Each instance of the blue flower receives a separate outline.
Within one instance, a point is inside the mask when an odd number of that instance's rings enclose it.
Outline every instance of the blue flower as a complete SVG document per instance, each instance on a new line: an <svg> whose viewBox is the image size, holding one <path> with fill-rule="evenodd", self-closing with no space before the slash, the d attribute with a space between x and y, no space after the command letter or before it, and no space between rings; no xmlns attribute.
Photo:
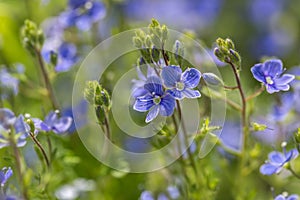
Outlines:
<svg viewBox="0 0 300 200"><path fill-rule="evenodd" d="M284 167L285 164L290 162L291 160L296 158L298 155L299 154L297 150L295 149L293 149L288 152L284 152L284 154L280 152L276 151L269 153L268 157L269 159L266 164L262 165L260 168L260 173L264 175L270 175L279 173Z"/></svg>
<svg viewBox="0 0 300 200"><path fill-rule="evenodd" d="M132 88L132 97L136 98L140 96L144 96L148 91L144 88L145 82L146 84L147 78L148 78L155 75L155 72L153 68L149 66L147 66L147 75L145 76L142 71L139 65L137 68L137 74L139 79L137 81L136 79L132 80L133 85Z"/></svg>
<svg viewBox="0 0 300 200"><path fill-rule="evenodd" d="M4 99L8 98L11 94L16 95L17 95L18 91L19 80L11 75L6 69L1 69L0 72L0 89L1 93L0 96L3 100Z"/></svg>
<svg viewBox="0 0 300 200"><path fill-rule="evenodd" d="M281 194L277 196L276 196L274 200L298 200L299 198L299 196L295 194L288 196L287 197Z"/></svg>
<svg viewBox="0 0 300 200"><path fill-rule="evenodd" d="M70 0L69 3L69 9L60 15L60 19L64 27L70 27L75 26L79 29L85 31L89 31L92 26L92 24L103 18L106 14L106 10L104 4L101 2L90 0Z"/></svg>
<svg viewBox="0 0 300 200"><path fill-rule="evenodd" d="M76 54L77 52L76 46L74 44L70 43L63 42L63 44L59 39L55 38L49 38L44 44L42 50L42 55L44 59L47 63L51 63L51 54L57 53L57 63L55 67L55 71L58 72L63 72L68 71L71 67L75 65L78 60L78 58Z"/></svg>
<svg viewBox="0 0 300 200"><path fill-rule="evenodd" d="M34 123L36 130L37 128L36 133L38 130L47 132L52 131L57 134L61 134L66 132L70 127L72 124L72 118L70 117L59 117L57 112L55 112L51 111L45 118L45 120L43 121L37 118L32 118L32 120Z"/></svg>
<svg viewBox="0 0 300 200"><path fill-rule="evenodd" d="M139 199L142 200L155 200L151 192L147 191L143 191L141 194Z"/></svg>
<svg viewBox="0 0 300 200"><path fill-rule="evenodd" d="M294 80L295 76L290 74L283 74L284 71L283 66L281 60L270 60L263 63L261 63L254 65L251 69L251 71L255 79L261 82L266 86L267 92L271 94L275 92L279 92L280 90L287 91L288 91L290 87L289 84L292 80Z"/></svg>
<svg viewBox="0 0 300 200"><path fill-rule="evenodd" d="M3 187L11 176L12 176L13 172L11 168L9 167L3 167L1 171L0 172L0 186Z"/></svg>
<svg viewBox="0 0 300 200"><path fill-rule="evenodd" d="M167 66L162 69L161 75L163 79L164 85L168 88L169 88L168 92L175 98L180 100L184 98L184 97L191 98L197 98L201 96L200 92L196 90L191 90L194 88L198 86L201 76L201 72L196 69L192 68L188 68L183 74L181 68L177 66Z"/></svg>
<svg viewBox="0 0 300 200"><path fill-rule="evenodd" d="M150 76L147 80L144 86L145 90L147 90L147 93L143 96L137 97L133 107L135 111L144 112L149 111L145 120L147 123L151 121L158 116L158 114L162 115L163 116L169 116L173 113L175 106L175 100L170 94L163 91L163 88L162 83L159 77L155 76Z"/></svg>
<svg viewBox="0 0 300 200"><path fill-rule="evenodd" d="M11 141L10 134L11 131L14 131L16 143L17 147L21 147L25 145L26 143L26 139L30 130L30 127L24 122L24 118L22 114L15 118L15 114L10 110L6 108L0 108L0 148L2 148L10 145Z"/></svg>

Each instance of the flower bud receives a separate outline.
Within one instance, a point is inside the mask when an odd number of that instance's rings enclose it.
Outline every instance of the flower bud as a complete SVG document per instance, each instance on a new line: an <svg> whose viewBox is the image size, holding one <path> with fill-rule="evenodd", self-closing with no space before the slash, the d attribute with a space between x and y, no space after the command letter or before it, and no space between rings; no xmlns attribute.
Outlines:
<svg viewBox="0 0 300 200"><path fill-rule="evenodd" d="M148 34L145 39L145 45L148 49L149 48L153 45L152 44L151 38Z"/></svg>
<svg viewBox="0 0 300 200"><path fill-rule="evenodd" d="M162 40L165 41L167 40L168 36L168 30L166 25L163 25L161 29L162 33Z"/></svg>
<svg viewBox="0 0 300 200"><path fill-rule="evenodd" d="M151 53L152 51L152 59L156 62L158 62L160 58L160 52L155 46L153 47Z"/></svg>
<svg viewBox="0 0 300 200"><path fill-rule="evenodd" d="M225 40L226 45L228 49L235 49L235 46L232 40L228 38Z"/></svg>
<svg viewBox="0 0 300 200"><path fill-rule="evenodd" d="M202 76L206 83L211 84L209 85L219 86L223 85L223 81L216 75L212 73L203 73Z"/></svg>
<svg viewBox="0 0 300 200"><path fill-rule="evenodd" d="M298 130L294 135L295 140L297 144L300 144L300 128L298 128Z"/></svg>
<svg viewBox="0 0 300 200"><path fill-rule="evenodd" d="M134 37L133 38L133 42L134 46L138 48L142 48L143 44L142 40L137 36L136 36Z"/></svg>

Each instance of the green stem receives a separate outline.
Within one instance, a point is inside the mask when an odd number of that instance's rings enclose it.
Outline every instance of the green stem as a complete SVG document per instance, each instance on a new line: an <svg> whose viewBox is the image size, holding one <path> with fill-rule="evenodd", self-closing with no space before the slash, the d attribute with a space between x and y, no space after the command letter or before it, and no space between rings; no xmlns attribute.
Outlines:
<svg viewBox="0 0 300 200"><path fill-rule="evenodd" d="M185 125L184 121L182 117L182 112L181 108L180 103L177 99L176 101L178 112L178 116L180 120L182 129L183 131L184 137L184 141L187 148L188 146L187 151L188 155L191 165L196 176L196 180L198 176L198 173L195 161L194 160L192 153L189 147L188 140L188 136Z"/></svg>
<svg viewBox="0 0 300 200"><path fill-rule="evenodd" d="M264 85L261 85L260 89L258 90L254 93L246 98L246 101L248 101L260 95L264 90Z"/></svg>
<svg viewBox="0 0 300 200"><path fill-rule="evenodd" d="M55 110L59 109L59 106L54 94L52 86L46 69L42 58L40 50L36 49L35 48L35 53L38 59L38 61L42 74L44 80L45 86L48 92L49 97L51 101L53 109Z"/></svg>
<svg viewBox="0 0 300 200"><path fill-rule="evenodd" d="M243 136L242 154L243 155L245 151L247 143L248 137L248 130L246 114L246 108L247 104L245 95L243 90L242 87L238 72L235 66L232 62L228 62L230 65L234 74L238 88L240 95L242 103L242 108L241 112L242 118ZM244 155L242 158L243 159Z"/></svg>
<svg viewBox="0 0 300 200"><path fill-rule="evenodd" d="M238 89L238 86L229 86L223 85L224 88L229 90L233 90Z"/></svg>
<svg viewBox="0 0 300 200"><path fill-rule="evenodd" d="M32 132L29 132L29 136L30 135L32 139L38 147L42 153L48 168L50 168L50 162L46 153L44 149L40 143L36 138Z"/></svg>
<svg viewBox="0 0 300 200"><path fill-rule="evenodd" d="M17 146L16 145L14 137L14 132L12 128L11 129L12 131L10 135L10 142L12 147L15 160L16 164L17 172L20 185L23 197L25 200L29 200L29 199L26 187L24 183L23 174L21 159L20 153Z"/></svg>
<svg viewBox="0 0 300 200"><path fill-rule="evenodd" d="M47 142L49 154L50 155L49 162L51 166L52 158L52 143L50 138L48 134L47 135Z"/></svg>
<svg viewBox="0 0 300 200"><path fill-rule="evenodd" d="M295 172L291 166L290 165L288 169L296 178L300 179L300 175Z"/></svg>

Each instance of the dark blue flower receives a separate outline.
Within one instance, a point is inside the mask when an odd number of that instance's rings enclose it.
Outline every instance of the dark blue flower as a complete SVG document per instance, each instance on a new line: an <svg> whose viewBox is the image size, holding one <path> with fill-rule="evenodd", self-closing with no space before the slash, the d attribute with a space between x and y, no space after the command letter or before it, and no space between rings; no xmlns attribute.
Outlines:
<svg viewBox="0 0 300 200"><path fill-rule="evenodd" d="M1 171L0 172L0 183L1 187L3 187L11 176L12 176L13 172L11 168L9 167L3 167Z"/></svg>
<svg viewBox="0 0 300 200"><path fill-rule="evenodd" d="M276 196L274 200L298 200L299 198L299 196L295 194L289 196L285 196L281 194L277 196Z"/></svg>
<svg viewBox="0 0 300 200"><path fill-rule="evenodd" d="M28 132L30 131L30 127L25 123L23 115L19 115L18 117L15 117L15 115L11 110L4 108L0 108L0 148L2 148L10 145L11 141L10 134L11 131L14 131L15 138L17 147L21 147L25 145L26 143L26 139L28 136Z"/></svg>
<svg viewBox="0 0 300 200"><path fill-rule="evenodd" d="M7 70L8 69L1 69L0 72L0 89L1 93L0 96L3 100L4 99L8 98L11 94L16 95L17 95L18 91L19 80L11 75Z"/></svg>
<svg viewBox="0 0 300 200"><path fill-rule="evenodd" d="M61 134L66 132L70 127L72 123L72 118L70 117L59 117L58 113L56 112L51 111L45 118L45 120L43 121L37 118L34 118L32 119L36 128L38 132L38 130L47 132L52 131L57 134Z"/></svg>
<svg viewBox="0 0 300 200"><path fill-rule="evenodd" d="M61 14L60 17L61 23L62 23L64 27L70 27L75 26L79 29L84 31L88 31L93 26L91 25L104 17L106 13L106 10L104 5L102 2L90 0L70 0L69 3L69 9Z"/></svg>
<svg viewBox="0 0 300 200"><path fill-rule="evenodd" d="M159 77L155 76L150 76L147 80L144 86L145 90L147 90L147 93L143 96L137 97L135 103L133 107L135 111L144 112L149 111L145 120L147 123L151 121L158 116L158 114L162 115L163 116L169 116L173 113L175 106L175 100L170 94L163 91L163 88L162 83Z"/></svg>
<svg viewBox="0 0 300 200"><path fill-rule="evenodd" d="M78 60L77 54L77 50L75 45L70 43L65 43L67 42L62 43L59 39L55 38L52 40L53 39L46 40L45 44L43 46L42 51L42 55L44 59L47 63L51 63L51 54L57 54L57 63L55 67L55 71L59 72L63 72L68 71L71 67L75 65Z"/></svg>
<svg viewBox="0 0 300 200"><path fill-rule="evenodd" d="M263 63L261 63L254 65L251 69L251 71L255 79L261 82L266 86L267 92L271 94L275 92L278 92L282 90L284 91L288 91L290 87L289 84L292 80L294 80L295 76L290 74L283 74L284 71L283 66L281 60L275 60L270 60Z"/></svg>
<svg viewBox="0 0 300 200"><path fill-rule="evenodd" d="M260 167L260 173L264 175L271 175L277 173L278 173L283 169L285 164L290 162L291 160L296 158L297 157L299 153L298 153L297 149L293 149L291 150L283 153L276 151L271 152L268 156L269 160L264 164Z"/></svg>
<svg viewBox="0 0 300 200"><path fill-rule="evenodd" d="M198 86L201 76L201 72L196 69L192 68L188 68L183 74L181 68L177 66L167 66L162 69L161 75L163 79L164 85L168 88L169 88L168 92L175 98L179 100L185 98L183 97L192 98L197 98L201 96L200 92L196 90L191 90L194 88Z"/></svg>

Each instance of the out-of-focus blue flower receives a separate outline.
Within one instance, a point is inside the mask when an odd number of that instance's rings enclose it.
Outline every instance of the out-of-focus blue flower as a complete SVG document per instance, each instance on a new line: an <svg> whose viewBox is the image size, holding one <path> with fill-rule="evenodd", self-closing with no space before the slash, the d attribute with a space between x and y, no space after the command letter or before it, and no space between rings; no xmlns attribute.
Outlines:
<svg viewBox="0 0 300 200"><path fill-rule="evenodd" d="M177 187L173 186L168 186L167 190L171 198L172 199L176 199L180 197L180 193Z"/></svg>
<svg viewBox="0 0 300 200"><path fill-rule="evenodd" d="M65 28L75 26L79 29L85 31L89 31L93 24L94 23L101 19L106 15L106 11L105 6L102 2L94 0L70 0L68 6L69 4L69 7L67 11L63 12L60 16L60 17L61 22Z"/></svg>
<svg viewBox="0 0 300 200"><path fill-rule="evenodd" d="M184 97L191 98L199 98L201 95L199 91L197 90L191 90L194 88L198 86L201 76L201 72L196 69L192 68L188 68L183 74L181 68L177 66L167 66L162 69L161 75L164 83L164 85L168 88L169 88L168 92L175 98L180 100L184 98Z"/></svg>
<svg viewBox="0 0 300 200"><path fill-rule="evenodd" d="M37 132L38 130L47 132L52 131L57 134L61 134L66 132L70 127L72 123L72 118L70 117L59 117L57 112L55 112L51 111L45 118L45 120L43 121L37 118L32 118L32 120L34 123Z"/></svg>
<svg viewBox="0 0 300 200"><path fill-rule="evenodd" d="M261 63L254 65L251 69L251 71L255 79L261 82L266 86L267 92L271 94L275 92L278 92L282 90L284 91L288 91L290 87L289 84L292 80L294 80L295 76L290 74L283 74L284 71L282 62L280 61L282 60L269 60L263 63Z"/></svg>
<svg viewBox="0 0 300 200"><path fill-rule="evenodd" d="M277 173L279 173L284 167L284 165L297 157L299 153L298 153L297 149L293 149L289 151L283 153L276 151L269 153L268 158L269 159L266 164L262 165L260 168L260 173L264 175L271 175Z"/></svg>
<svg viewBox="0 0 300 200"><path fill-rule="evenodd" d="M164 194L162 193L158 195L157 200L169 200L169 198Z"/></svg>
<svg viewBox="0 0 300 200"><path fill-rule="evenodd" d="M151 192L147 191L143 191L141 194L139 199L142 200L155 200Z"/></svg>
<svg viewBox="0 0 300 200"><path fill-rule="evenodd" d="M18 91L19 80L11 75L7 70L7 69L2 68L4 69L0 69L0 87L1 95L0 95L2 99L4 99L8 98L11 94L16 95L17 95Z"/></svg>
<svg viewBox="0 0 300 200"><path fill-rule="evenodd" d="M277 196L276 196L274 200L298 200L299 198L299 196L295 194L293 194L289 196L285 196L281 194Z"/></svg>
<svg viewBox="0 0 300 200"><path fill-rule="evenodd" d="M148 78L144 87L147 91L147 93L143 96L137 97L133 107L135 111L144 112L149 111L145 120L147 123L151 121L158 116L158 114L162 115L163 116L169 116L173 113L175 106L175 100L170 94L163 91L163 88L162 83L159 77L155 76L152 76Z"/></svg>
<svg viewBox="0 0 300 200"><path fill-rule="evenodd" d="M61 40L56 38L46 40L43 46L42 51L42 55L44 59L47 63L51 63L51 55L53 54L57 54L57 63L55 67L55 71L58 72L63 72L68 71L71 67L75 65L78 60L78 58L76 54L77 50L75 45L71 43L61 42Z"/></svg>
<svg viewBox="0 0 300 200"><path fill-rule="evenodd" d="M284 120L291 110L293 109L295 101L296 101L295 96L295 94L291 92L287 92L280 95L278 102L272 107L272 111L270 116L272 120L279 121L280 121Z"/></svg>
<svg viewBox="0 0 300 200"><path fill-rule="evenodd" d="M62 116L65 117L71 117L72 119L72 123L67 132L72 133L76 131L76 129L79 129L84 126L87 122L87 117L88 105L87 101L83 100L82 99L72 110L72 107L67 108L62 111ZM73 120L76 120L76 124L75 126L75 121Z"/></svg>
<svg viewBox="0 0 300 200"><path fill-rule="evenodd" d="M3 167L1 171L0 172L0 183L1 187L5 187L4 186L10 177L12 176L13 172L11 168L9 167Z"/></svg>
<svg viewBox="0 0 300 200"><path fill-rule="evenodd" d="M132 80L133 85L132 88L132 97L137 98L135 97L144 96L148 91L144 88L145 82L146 84L147 78L148 78L155 75L155 72L153 68L149 66L147 66L147 75L145 76L142 71L140 67L141 66L137 66L137 74L139 79L137 81L136 79Z"/></svg>
<svg viewBox="0 0 300 200"><path fill-rule="evenodd" d="M0 148L2 148L10 145L11 141L10 131L14 131L14 136L16 143L17 147L21 147L25 145L26 143L26 139L30 130L30 127L24 122L24 118L22 114L15 118L15 114L10 110L5 108L0 108ZM13 129L15 130L10 130Z"/></svg>
<svg viewBox="0 0 300 200"><path fill-rule="evenodd" d="M171 26L179 28L184 28L203 29L208 26L212 24L220 12L222 6L223 0L193 0L187 1L183 0L179 0L175 3L171 0L163 0L165 1L154 0L150 1L146 0L130 0L124 4L124 11L127 17L131 20L139 20L137 21L145 20L143 21L153 18L157 19ZM182 16L175 21L174 16ZM168 12L165 11L168 10Z"/></svg>
<svg viewBox="0 0 300 200"><path fill-rule="evenodd" d="M269 30L263 33L259 34L255 37L251 43L252 54L257 58L261 58L263 56L274 56L281 57L287 55L293 48L295 44L296 38L292 30L285 28L276 28L273 30Z"/></svg>
<svg viewBox="0 0 300 200"><path fill-rule="evenodd" d="M275 18L280 16L281 12L283 9L284 5L284 1L282 0L252 0L254 1L249 1L251 2L249 12L250 10L250 16L252 20L255 24L260 26L264 26L270 23L271 23L272 19L276 19Z"/></svg>
<svg viewBox="0 0 300 200"><path fill-rule="evenodd" d="M222 132L220 136L220 140L224 148L227 148L231 150L232 151L239 152L241 151L242 141L242 128L240 123L239 122L231 121L225 121L224 125L222 129ZM221 153L225 153L222 149L221 152Z"/></svg>

